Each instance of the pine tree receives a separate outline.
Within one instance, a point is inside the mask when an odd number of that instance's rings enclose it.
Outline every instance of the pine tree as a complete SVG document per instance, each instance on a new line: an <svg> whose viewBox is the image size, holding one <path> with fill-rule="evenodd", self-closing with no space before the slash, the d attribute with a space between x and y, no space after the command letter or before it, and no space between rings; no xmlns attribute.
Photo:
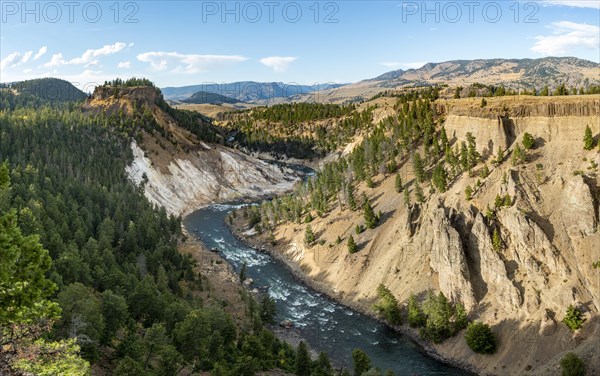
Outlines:
<svg viewBox="0 0 600 376"><path fill-rule="evenodd" d="M480 159L480 156L476 149L476 140L474 136L473 136L471 132L466 133L467 142L467 146L468 148L467 152L468 166L469 170L476 166Z"/></svg>
<svg viewBox="0 0 600 376"><path fill-rule="evenodd" d="M442 127L441 131L440 132L440 136L441 146L440 144L441 149L445 151L447 149L448 145L448 139L445 127Z"/></svg>
<svg viewBox="0 0 600 376"><path fill-rule="evenodd" d="M424 196L423 191L418 183L416 183L415 186L415 196L416 200L418 203L422 203L425 201L425 197Z"/></svg>
<svg viewBox="0 0 600 376"><path fill-rule="evenodd" d="M295 375L300 376L310 376L311 372L311 360L306 344L301 340L297 348L295 367Z"/></svg>
<svg viewBox="0 0 600 376"><path fill-rule="evenodd" d="M408 300L408 322L411 327L419 327L425 325L425 318L419 304L416 299L415 295L411 293Z"/></svg>
<svg viewBox="0 0 600 376"><path fill-rule="evenodd" d="M367 354L363 351L359 349L352 350L352 355L354 367L354 376L360 376L367 372L371 367L371 361Z"/></svg>
<svg viewBox="0 0 600 376"><path fill-rule="evenodd" d="M425 176L424 163L422 158L418 152L416 152L413 157L413 166L415 174L419 183L421 183L425 181Z"/></svg>
<svg viewBox="0 0 600 376"><path fill-rule="evenodd" d="M432 181L434 186L441 192L445 192L447 189L447 173L445 169L442 164L438 164L434 169L432 177Z"/></svg>
<svg viewBox="0 0 600 376"><path fill-rule="evenodd" d="M467 171L469 168L469 163L468 150L465 141L461 142L459 156L460 154L460 164L462 168L463 171Z"/></svg>
<svg viewBox="0 0 600 376"><path fill-rule="evenodd" d="M495 164L498 165L502 163L504 159L504 151L499 145L498 148L497 155L495 160Z"/></svg>
<svg viewBox="0 0 600 376"><path fill-rule="evenodd" d="M584 137L583 142L584 140L584 149L589 151L590 150L594 147L594 139L592 133L592 132L589 126L586 126Z"/></svg>
<svg viewBox="0 0 600 376"><path fill-rule="evenodd" d="M355 211L357 208L357 206L353 190L352 186L349 184L348 183L347 190L347 197L348 205L352 211Z"/></svg>
<svg viewBox="0 0 600 376"><path fill-rule="evenodd" d="M517 165L525 161L525 154L523 150L520 146L518 142L513 152L512 159L512 163L513 165Z"/></svg>
<svg viewBox="0 0 600 376"><path fill-rule="evenodd" d="M367 200L366 200L363 206L363 213L366 227L370 229L372 229L376 227L378 220L378 218L375 213L369 201Z"/></svg>
<svg viewBox="0 0 600 376"><path fill-rule="evenodd" d="M404 191L404 202L407 207L410 206L410 192L409 188L405 188Z"/></svg>
<svg viewBox="0 0 600 376"><path fill-rule="evenodd" d="M497 228L495 228L493 233L492 240L492 244L494 251L498 252L501 250L502 244L499 232Z"/></svg>
<svg viewBox="0 0 600 376"><path fill-rule="evenodd" d="M247 263L245 262L244 261L240 270L239 277L239 278L242 283L246 280L247 276Z"/></svg>
<svg viewBox="0 0 600 376"><path fill-rule="evenodd" d="M467 327L468 321L467 313L464 306L463 306L460 302L456 304L455 309L455 315L454 324L455 332L463 329Z"/></svg>
<svg viewBox="0 0 600 376"><path fill-rule="evenodd" d="M315 241L315 235L310 224L308 224L305 231L304 242L307 247L310 247Z"/></svg>
<svg viewBox="0 0 600 376"><path fill-rule="evenodd" d="M403 188L403 184L402 179L400 174L398 173L395 178L395 188L398 193L402 192Z"/></svg>
<svg viewBox="0 0 600 376"><path fill-rule="evenodd" d="M348 251L352 254L357 252L358 251L358 247L354 240L353 236L351 235L350 235L347 242Z"/></svg>

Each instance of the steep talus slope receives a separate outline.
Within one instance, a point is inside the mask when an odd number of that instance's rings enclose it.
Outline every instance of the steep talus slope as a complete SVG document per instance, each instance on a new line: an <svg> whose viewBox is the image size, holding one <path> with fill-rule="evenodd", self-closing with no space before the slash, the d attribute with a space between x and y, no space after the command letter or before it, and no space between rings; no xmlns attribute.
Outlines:
<svg viewBox="0 0 600 376"><path fill-rule="evenodd" d="M215 134L206 135L206 139L218 141L221 137L208 121L197 114L188 116L194 120L189 122L184 112L170 108L165 102L159 89L148 86L134 87L98 87L84 108L91 112L101 111L106 114L130 118L140 116L135 122L137 129L136 138L130 143L135 161L126 169L130 177L136 184L143 185L146 197L152 202L165 208L169 214L184 215L203 205L251 196L257 197L284 191L288 189L299 180L298 174L291 169L280 165L272 164L216 143L205 142L200 137L205 136L197 129L204 129ZM185 127L181 119L188 121Z"/></svg>
<svg viewBox="0 0 600 376"><path fill-rule="evenodd" d="M310 223L321 244L307 248L303 242L305 224L287 224L276 227L277 251L292 267L302 271L315 286L351 305L369 311L376 300L377 286L383 282L402 303L413 293L423 296L429 288L441 291L454 301L461 301L470 311L470 315L493 326L499 341L498 353L492 357L473 354L460 335L436 346L438 353L453 359L462 359L484 373L505 375L512 374L556 374L558 360L569 349L583 357L591 370L600 370L600 360L595 356L600 330L597 324L600 307L600 279L592 264L600 259L600 234L598 230L600 205L599 154L597 150L583 151L583 130L589 125L596 139L600 133L600 99L597 95L574 99L548 98L494 98L483 110L464 100L437 104L445 119L445 130L453 141L464 141L468 131L476 137L479 150L490 169L488 177L479 177L480 168L470 178L467 173L460 175L446 193L434 193L422 204L404 205L402 195L394 190L394 179L380 174L375 177L375 189L359 185L357 195L366 192L376 211L382 211L382 224L357 236L353 228L362 221L361 213L336 208ZM561 322L570 303L583 308L589 323L574 336ZM535 147L528 152L528 162L517 166L511 164L509 156L526 131L536 139ZM510 197L511 202L498 208L493 216L486 215L487 207L493 207L497 195ZM403 163L400 172L403 181L415 186L411 163ZM346 239L353 234L359 247L359 253L349 254L345 242L340 243L336 238ZM509 157L497 166L490 164L499 147ZM491 239L495 229L500 234L501 244L496 250ZM467 185L476 187L472 199L467 201L464 191Z"/></svg>

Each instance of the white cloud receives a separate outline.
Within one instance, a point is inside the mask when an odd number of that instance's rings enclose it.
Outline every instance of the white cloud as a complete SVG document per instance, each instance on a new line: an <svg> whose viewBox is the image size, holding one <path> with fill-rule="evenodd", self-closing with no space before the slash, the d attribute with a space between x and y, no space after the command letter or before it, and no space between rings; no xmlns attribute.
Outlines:
<svg viewBox="0 0 600 376"><path fill-rule="evenodd" d="M220 66L224 64L231 64L246 61L246 57L234 55L209 55L183 54L176 52L146 52L137 55L137 60L148 63L154 70L161 71L172 67L172 72L177 73L185 73L189 74L205 72L211 68Z"/></svg>
<svg viewBox="0 0 600 376"><path fill-rule="evenodd" d="M586 47L592 49L598 49L600 44L600 27L594 25L584 24L580 24L568 21L561 21L550 24L553 31L553 35L539 36L535 37L536 42L529 50L544 55L559 55L568 53L568 51L576 47Z"/></svg>
<svg viewBox="0 0 600 376"><path fill-rule="evenodd" d="M394 68L399 67L401 63L397 62L383 62L379 64L389 68Z"/></svg>
<svg viewBox="0 0 600 376"><path fill-rule="evenodd" d="M543 3L550 5L566 6L571 7L583 8L587 8L600 9L600 0L543 0Z"/></svg>
<svg viewBox="0 0 600 376"><path fill-rule="evenodd" d="M33 53L33 51L28 51L24 53L21 59L20 63L26 63L31 57Z"/></svg>
<svg viewBox="0 0 600 376"><path fill-rule="evenodd" d="M39 49L39 51L35 54L34 59L35 60L37 60L47 52L47 48L48 47L44 46Z"/></svg>
<svg viewBox="0 0 600 376"><path fill-rule="evenodd" d="M63 56L62 53L58 53L53 55L50 61L42 65L45 67L53 67L66 64L68 63L65 61Z"/></svg>
<svg viewBox="0 0 600 376"><path fill-rule="evenodd" d="M129 61L123 61L118 63L118 68L120 68L129 69L131 66L131 62Z"/></svg>
<svg viewBox="0 0 600 376"><path fill-rule="evenodd" d="M74 58L70 60L64 60L62 53L54 54L50 61L42 65L45 67L51 67L63 65L84 65L87 67L99 64L97 58L103 56L114 54L126 47L126 44L121 42L117 42L111 45L106 45L98 49L88 49L79 57Z"/></svg>
<svg viewBox="0 0 600 376"><path fill-rule="evenodd" d="M5 69L9 66L13 66L11 65L22 55L18 52L13 52L0 61L0 69L4 70Z"/></svg>
<svg viewBox="0 0 600 376"><path fill-rule="evenodd" d="M266 57L259 60L262 64L273 69L277 73L285 72L288 68L291 63L298 59L295 57L283 57L274 56L270 57Z"/></svg>

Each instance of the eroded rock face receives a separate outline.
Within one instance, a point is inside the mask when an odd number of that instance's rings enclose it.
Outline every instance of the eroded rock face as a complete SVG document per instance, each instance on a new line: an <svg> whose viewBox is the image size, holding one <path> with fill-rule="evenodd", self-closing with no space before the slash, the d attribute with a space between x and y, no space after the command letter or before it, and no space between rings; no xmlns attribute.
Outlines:
<svg viewBox="0 0 600 376"><path fill-rule="evenodd" d="M501 304L500 306L505 309L512 310L518 309L522 303L522 297L519 291L508 277L506 267L499 254L493 249L492 242L488 228L481 213L477 213L469 237L469 241L468 252L473 264L474 269L480 274L483 281L486 285L487 294L492 294Z"/></svg>
<svg viewBox="0 0 600 376"><path fill-rule="evenodd" d="M426 224L422 227L422 231L425 231L425 249L430 249L430 266L439 276L439 286L444 295L451 300L462 302L467 310L473 308L476 303L471 284L469 271L462 243L458 232L452 226L443 208L438 207L430 211L430 215L425 220Z"/></svg>
<svg viewBox="0 0 600 376"><path fill-rule="evenodd" d="M182 215L202 205L206 205L216 201L223 201L286 191L301 178L290 169L276 165L245 155L238 151L225 148L211 148L188 154L186 159L173 158L168 165L168 171L162 171L154 166L151 160L145 156L144 152L134 140L131 145L135 161L126 170L131 180L138 184L143 184L145 196L153 203L164 207L169 214Z"/></svg>
<svg viewBox="0 0 600 376"><path fill-rule="evenodd" d="M537 223L527 217L515 207L511 207L498 211L498 219L506 230L505 232L507 236L504 240L510 243L509 249L512 254L512 258L525 268L529 273L542 279L546 279L550 273L566 278L570 275L570 271L562 257Z"/></svg>
<svg viewBox="0 0 600 376"><path fill-rule="evenodd" d="M563 222L567 232L571 239L579 238L591 235L597 231L597 222L596 215L594 211L594 201L589 187L581 176L577 175L570 178L567 182L564 188L564 193L562 197L561 207Z"/></svg>

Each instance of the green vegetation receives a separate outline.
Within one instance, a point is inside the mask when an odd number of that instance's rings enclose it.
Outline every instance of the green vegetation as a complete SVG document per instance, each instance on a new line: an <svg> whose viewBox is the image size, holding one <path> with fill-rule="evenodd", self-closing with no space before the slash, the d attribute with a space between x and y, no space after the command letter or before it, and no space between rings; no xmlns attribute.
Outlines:
<svg viewBox="0 0 600 376"><path fill-rule="evenodd" d="M125 80L118 78L114 79L110 81L105 81L103 85L105 87L148 87L157 88L151 80L144 78L139 78L133 77Z"/></svg>
<svg viewBox="0 0 600 376"><path fill-rule="evenodd" d="M263 120L273 122L293 123L311 121L323 119L336 118L350 115L355 109L354 105L342 106L334 104L308 103L292 103L290 104L282 104L274 105L270 107L266 107L260 110L255 110L251 112L251 116L256 120Z"/></svg>
<svg viewBox="0 0 600 376"><path fill-rule="evenodd" d="M395 178L395 189L398 193L402 192L403 188L404 188L403 185L402 178L400 174L397 174Z"/></svg>
<svg viewBox="0 0 600 376"><path fill-rule="evenodd" d="M572 305L569 305L565 316L562 321L573 331L580 329L585 321L582 312L576 307Z"/></svg>
<svg viewBox="0 0 600 376"><path fill-rule="evenodd" d="M414 294L410 294L408 301L408 322L411 327L420 327L426 325L426 318L421 309L419 303L418 303Z"/></svg>
<svg viewBox="0 0 600 376"><path fill-rule="evenodd" d="M225 127L229 132L230 145L253 150L270 153L278 157L286 156L303 159L311 159L322 156L327 152L347 143L365 123L369 122L372 116L371 110L357 112L354 106L342 106L330 104L306 103L295 103L256 108L250 110L222 114L218 119L224 121ZM328 118L328 125L315 123Z"/></svg>
<svg viewBox="0 0 600 376"><path fill-rule="evenodd" d="M497 228L495 228L493 232L492 241L493 250L497 252L499 252L502 248L502 240L501 240L499 232Z"/></svg>
<svg viewBox="0 0 600 376"><path fill-rule="evenodd" d="M522 144L526 151L532 149L535 143L535 140L532 135L526 132L523 134Z"/></svg>
<svg viewBox="0 0 600 376"><path fill-rule="evenodd" d="M465 197L467 201L470 201L472 199L473 191L472 187L470 185L466 185L468 186L465 189Z"/></svg>
<svg viewBox="0 0 600 376"><path fill-rule="evenodd" d="M311 226L308 224L305 230L304 241L305 246L310 247L316 240L316 238Z"/></svg>
<svg viewBox="0 0 600 376"><path fill-rule="evenodd" d="M468 345L474 352L482 354L493 354L496 350L496 339L495 335L490 329L489 325L479 322L473 322L468 324L465 334L465 339Z"/></svg>
<svg viewBox="0 0 600 376"><path fill-rule="evenodd" d="M358 251L358 247L352 235L350 235L348 239L347 244L348 252L352 254L357 252Z"/></svg>
<svg viewBox="0 0 600 376"><path fill-rule="evenodd" d="M129 144L140 128L143 116L130 118L99 113L93 116L82 113L77 105L48 106L23 94L18 98L0 89L0 160L7 161L0 169L0 241L2 250L0 266L0 302L1 358L9 361L8 367L42 375L56 374L89 375L89 363L101 365L106 372L117 375L172 375L184 368L196 373L250 375L277 367L286 372L293 372L297 356L293 348L279 340L262 325L273 320L274 307L268 300L257 304L252 297L242 292L244 314L236 321L222 308L225 304L215 296L203 301L193 292L208 288L194 269L195 261L179 253L176 246L183 238L180 218L169 216L164 209L155 207L146 200L141 189L130 182L124 170L133 160ZM249 220L262 220L257 208L245 213ZM122 85L137 85L141 83L131 82Z"/></svg>
<svg viewBox="0 0 600 376"><path fill-rule="evenodd" d="M10 210L11 183L7 163L0 165L0 212L4 213L0 217L0 302L0 370L10 373L26 372L35 374L50 375L65 372L75 376L90 374L89 363L79 356L79 348L73 340L63 341L49 341L41 336L47 333L52 322L60 318L61 310L57 304L48 299L56 288L55 284L44 276L51 267L51 258L39 242L38 236L32 235L24 236L17 223L17 214L14 209Z"/></svg>
<svg viewBox="0 0 600 376"><path fill-rule="evenodd" d="M468 321L465 309L461 303L451 304L441 291L437 296L430 290L427 297L423 304L419 304L413 294L409 299L408 315L409 319L409 324L414 327L420 327L420 335L425 339L430 340L436 343L441 343L447 338L454 335L459 331L465 328Z"/></svg>
<svg viewBox="0 0 600 376"><path fill-rule="evenodd" d="M591 129L588 125L586 127L583 140L584 144L584 149L589 151L593 149L594 145L594 140Z"/></svg>
<svg viewBox="0 0 600 376"><path fill-rule="evenodd" d="M376 227L379 221L379 216L376 215L369 201L365 199L365 202L363 206L363 214L365 222L366 227L370 229L372 229Z"/></svg>
<svg viewBox="0 0 600 376"><path fill-rule="evenodd" d="M389 289L380 283L377 289L377 293L379 300L373 307L375 311L384 317L388 323L395 326L401 324L401 312L400 307L397 300L393 295Z"/></svg>
<svg viewBox="0 0 600 376"><path fill-rule="evenodd" d="M86 94L71 84L70 82L54 78L43 78L37 79L23 81L10 85L11 88L16 90L20 95L25 95L27 100L30 98L34 98L47 104L63 104L74 101L82 101L88 98Z"/></svg>
<svg viewBox="0 0 600 376"><path fill-rule="evenodd" d="M561 359L560 364L562 371L562 376L585 376L585 366L583 362L575 353L569 352Z"/></svg>
<svg viewBox="0 0 600 376"><path fill-rule="evenodd" d="M359 349L352 350L352 356L354 368L354 376L360 376L366 373L371 367L371 361L367 354L363 351Z"/></svg>
<svg viewBox="0 0 600 376"><path fill-rule="evenodd" d="M512 164L515 166L520 164L526 162L526 157L525 152L521 147L519 143L517 143L513 151L512 156Z"/></svg>

